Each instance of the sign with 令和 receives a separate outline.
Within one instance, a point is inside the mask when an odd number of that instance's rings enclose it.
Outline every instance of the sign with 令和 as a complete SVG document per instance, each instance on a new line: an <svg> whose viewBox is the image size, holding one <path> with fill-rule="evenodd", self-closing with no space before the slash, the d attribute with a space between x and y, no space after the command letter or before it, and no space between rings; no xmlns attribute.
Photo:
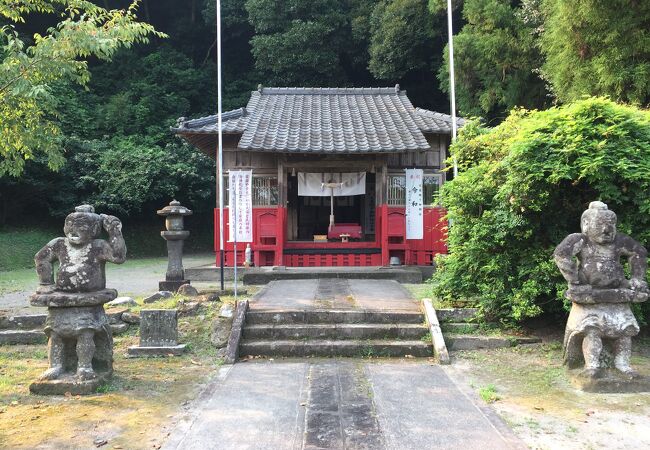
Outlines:
<svg viewBox="0 0 650 450"><path fill-rule="evenodd" d="M406 239L423 239L423 169L406 169L406 194L405 198L406 208Z"/></svg>

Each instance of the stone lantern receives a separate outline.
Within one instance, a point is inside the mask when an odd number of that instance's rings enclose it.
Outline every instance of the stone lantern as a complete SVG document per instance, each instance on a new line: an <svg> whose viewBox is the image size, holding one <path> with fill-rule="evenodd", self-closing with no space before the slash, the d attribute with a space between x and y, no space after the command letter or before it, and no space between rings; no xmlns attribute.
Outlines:
<svg viewBox="0 0 650 450"><path fill-rule="evenodd" d="M183 242L189 236L190 232L184 229L184 216L192 215L192 211L180 204L177 200L173 200L170 204L162 209L157 211L157 214L165 217L166 231L161 231L161 236L167 241L168 259L168 266L166 274L165 281L159 282L159 290L176 292L181 285L189 283L189 281L184 279L184 269L182 264L183 246Z"/></svg>

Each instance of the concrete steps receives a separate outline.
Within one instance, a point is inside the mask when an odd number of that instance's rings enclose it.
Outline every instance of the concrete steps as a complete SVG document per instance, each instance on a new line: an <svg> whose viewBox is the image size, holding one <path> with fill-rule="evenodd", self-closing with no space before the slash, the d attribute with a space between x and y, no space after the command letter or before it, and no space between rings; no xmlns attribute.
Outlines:
<svg viewBox="0 0 650 450"><path fill-rule="evenodd" d="M401 357L405 356L426 357L432 356L432 343L419 340L415 341L381 340L278 340L250 341L244 340L240 345L240 355L280 356L287 357L304 357L308 356L325 357L341 356L346 357Z"/></svg>
<svg viewBox="0 0 650 450"><path fill-rule="evenodd" d="M336 339L340 340L351 339L395 339L418 340L427 335L427 329L419 324L374 324L370 323L354 324L347 324L336 323L332 324L291 324L285 325L273 324L251 325L244 328L244 339L276 339L280 340L287 339L301 339L305 338L316 339Z"/></svg>
<svg viewBox="0 0 650 450"><path fill-rule="evenodd" d="M239 349L240 356L252 355L286 357L305 357L309 356L328 357L336 356L351 357L401 357L405 356L426 357L432 356L432 346L422 313L409 311L343 310L296 310L284 311L248 310Z"/></svg>
<svg viewBox="0 0 650 450"><path fill-rule="evenodd" d="M478 312L476 308L455 308L453 309L438 309L437 314L440 321L440 326L444 336L445 342L449 351L467 350L490 349L505 348L519 345L539 343L541 339L533 337L507 336L497 336L483 335L477 332L480 326L473 322Z"/></svg>
<svg viewBox="0 0 650 450"><path fill-rule="evenodd" d="M47 338L42 329L32 330L12 329L7 330L0 330L0 345L9 345L32 344L41 344L47 342Z"/></svg>
<svg viewBox="0 0 650 450"><path fill-rule="evenodd" d="M402 311L351 310L316 309L312 310L280 310L276 311L270 310L248 310L246 317L246 325L265 324L316 324L320 323L325 324L348 323L346 324L363 323L387 323L416 324L424 324L424 317L420 312Z"/></svg>
<svg viewBox="0 0 650 450"><path fill-rule="evenodd" d="M0 345L40 344L47 343L47 338L43 330L47 314L32 314L34 315L10 316L4 316L0 317Z"/></svg>

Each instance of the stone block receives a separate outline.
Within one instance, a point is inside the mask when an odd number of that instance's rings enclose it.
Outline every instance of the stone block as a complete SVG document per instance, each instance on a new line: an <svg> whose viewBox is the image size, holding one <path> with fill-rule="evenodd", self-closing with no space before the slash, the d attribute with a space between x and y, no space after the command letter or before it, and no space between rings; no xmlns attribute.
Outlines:
<svg viewBox="0 0 650 450"><path fill-rule="evenodd" d="M129 312L124 312L121 318L123 322L133 325L139 325L140 323L140 317L138 314Z"/></svg>
<svg viewBox="0 0 650 450"><path fill-rule="evenodd" d="M581 375L581 370L569 370L569 377L573 386L585 392L598 393L631 393L650 392L650 377L644 376L640 376L633 378L622 374L616 370L612 369L603 369L599 377L595 378Z"/></svg>
<svg viewBox="0 0 650 450"><path fill-rule="evenodd" d="M176 346L178 339L178 333L177 329L178 319L178 310L141 310L140 337L140 347L153 347Z"/></svg>
<svg viewBox="0 0 650 450"><path fill-rule="evenodd" d="M185 284L187 284L190 282L187 280L180 280L176 281L160 281L159 284L159 290L162 291L166 291L177 292L180 287Z"/></svg>
<svg viewBox="0 0 650 450"><path fill-rule="evenodd" d="M177 294L180 295L191 297L195 297L199 295L199 293L197 289L189 284L190 283L187 283L180 286L177 291Z"/></svg>
<svg viewBox="0 0 650 450"><path fill-rule="evenodd" d="M136 302L133 298L129 297L117 297L117 298L107 303L106 304L107 307L124 306L137 306Z"/></svg>
<svg viewBox="0 0 650 450"><path fill-rule="evenodd" d="M34 344L42 344L47 342L47 338L42 330L2 330L0 333L0 345Z"/></svg>
<svg viewBox="0 0 650 450"><path fill-rule="evenodd" d="M43 327L47 316L46 314L31 314L33 315L5 316L0 319L0 329L14 329L31 330Z"/></svg>
<svg viewBox="0 0 650 450"><path fill-rule="evenodd" d="M180 356L185 351L186 345L184 344L180 344L173 346L151 347L132 346L128 348L128 352L127 356L134 357L153 357L176 356Z"/></svg>
<svg viewBox="0 0 650 450"><path fill-rule="evenodd" d="M211 327L211 341L212 345L218 348L226 347L230 336L232 325L233 319L232 317L228 318L220 317L213 320Z"/></svg>
<svg viewBox="0 0 650 450"><path fill-rule="evenodd" d="M171 298L174 294L168 290L161 290L157 292L148 297L144 298L143 302L146 304L154 303L154 302L162 299Z"/></svg>
<svg viewBox="0 0 650 450"><path fill-rule="evenodd" d="M41 395L64 395L68 394L75 395L87 395L96 393L98 387L107 382L110 378L110 373L99 373L97 378L86 380L81 380L73 374L68 374L56 380L37 380L30 384L29 389L32 394Z"/></svg>
<svg viewBox="0 0 650 450"><path fill-rule="evenodd" d="M121 322L123 323L111 324L110 325L111 330L113 334L114 335L118 335L123 333L127 331L129 327L129 324L125 323Z"/></svg>

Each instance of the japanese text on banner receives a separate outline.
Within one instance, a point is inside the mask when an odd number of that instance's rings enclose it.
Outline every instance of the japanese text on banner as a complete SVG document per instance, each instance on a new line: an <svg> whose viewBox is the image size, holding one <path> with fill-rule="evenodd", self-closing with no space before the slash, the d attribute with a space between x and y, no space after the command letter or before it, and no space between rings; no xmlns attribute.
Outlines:
<svg viewBox="0 0 650 450"><path fill-rule="evenodd" d="M253 242L252 229L252 170L229 171L229 241L246 242Z"/></svg>
<svg viewBox="0 0 650 450"><path fill-rule="evenodd" d="M423 239L423 169L406 169L406 239Z"/></svg>

